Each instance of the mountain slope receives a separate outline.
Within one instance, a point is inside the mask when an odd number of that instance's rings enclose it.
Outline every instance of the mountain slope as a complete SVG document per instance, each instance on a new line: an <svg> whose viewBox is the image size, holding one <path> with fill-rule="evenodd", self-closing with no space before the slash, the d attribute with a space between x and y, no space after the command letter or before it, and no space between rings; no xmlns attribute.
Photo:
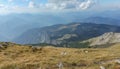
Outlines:
<svg viewBox="0 0 120 69"><path fill-rule="evenodd" d="M99 36L107 32L120 32L119 28L120 30L120 27L119 26L115 26L102 24L98 24L86 23L73 23L69 24L63 24L50 26L41 28L38 28L30 30L27 31L20 36L15 39L14 42L22 44L34 44L41 43L56 44L54 45L61 44L65 44L70 42L81 41L86 40L93 37Z"/></svg>
<svg viewBox="0 0 120 69"><path fill-rule="evenodd" d="M96 37L93 38L82 42L89 42L90 44L90 46L95 46L100 45L100 46L104 45L109 44L119 43L120 41L120 33L109 32L104 34L103 35Z"/></svg>

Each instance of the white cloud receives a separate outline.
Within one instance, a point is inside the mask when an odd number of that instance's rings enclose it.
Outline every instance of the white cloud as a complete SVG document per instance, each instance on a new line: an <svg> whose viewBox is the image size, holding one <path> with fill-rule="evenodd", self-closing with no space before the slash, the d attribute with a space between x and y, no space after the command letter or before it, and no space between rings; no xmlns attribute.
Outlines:
<svg viewBox="0 0 120 69"><path fill-rule="evenodd" d="M4 8L4 10L2 9L0 9L0 13L2 11L4 11L4 14L6 9L7 13L9 12L12 13L10 12L19 13L25 13L23 12L28 13L33 13L31 12L36 13L38 13L44 11L42 12L47 12L45 11L49 12L54 11L52 12L61 11L65 11L74 10L72 11L79 10L84 10L89 8L94 4L94 0L48 0L48 2L46 3L36 3L36 1L34 0L22 0L23 3L27 4L27 7L26 5L22 6L18 4L12 4L14 5L8 4L0 4L0 8ZM15 1L17 0L8 0L8 2L13 3L17 2Z"/></svg>
<svg viewBox="0 0 120 69"><path fill-rule="evenodd" d="M90 6L94 4L94 1L92 0L48 0L48 1L47 5L46 3L44 7L46 7L48 9L57 9L55 10L61 9L59 10L68 9L76 9L83 10L84 8L84 10L89 8Z"/></svg>
<svg viewBox="0 0 120 69"><path fill-rule="evenodd" d="M35 7L35 3L32 1L30 1L28 7L30 8L34 8Z"/></svg>
<svg viewBox="0 0 120 69"><path fill-rule="evenodd" d="M3 8L4 6L4 4L0 4L0 8Z"/></svg>
<svg viewBox="0 0 120 69"><path fill-rule="evenodd" d="M57 9L59 7L55 4L53 3L49 3L45 5L45 8L50 9Z"/></svg>
<svg viewBox="0 0 120 69"><path fill-rule="evenodd" d="M92 0L87 0L89 1L83 2L78 6L78 8L85 9L86 9L92 6L94 3Z"/></svg>

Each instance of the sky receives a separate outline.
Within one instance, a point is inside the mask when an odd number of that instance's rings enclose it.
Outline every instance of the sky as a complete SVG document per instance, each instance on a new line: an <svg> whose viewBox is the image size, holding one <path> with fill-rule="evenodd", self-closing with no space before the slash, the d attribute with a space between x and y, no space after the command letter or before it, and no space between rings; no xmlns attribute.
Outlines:
<svg viewBox="0 0 120 69"><path fill-rule="evenodd" d="M0 0L0 14L4 14L17 13L34 13L49 12L58 12L73 11L83 11L91 9L97 9L101 8L101 10L104 9L120 9L120 0Z"/></svg>

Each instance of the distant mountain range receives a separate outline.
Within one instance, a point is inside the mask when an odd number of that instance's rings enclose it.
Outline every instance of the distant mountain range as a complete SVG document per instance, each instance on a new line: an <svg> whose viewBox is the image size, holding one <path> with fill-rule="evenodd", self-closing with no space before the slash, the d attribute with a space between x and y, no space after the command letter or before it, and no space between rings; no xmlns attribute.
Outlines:
<svg viewBox="0 0 120 69"><path fill-rule="evenodd" d="M9 41L9 39L8 39L4 36L0 34L0 41Z"/></svg>
<svg viewBox="0 0 120 69"><path fill-rule="evenodd" d="M86 23L72 23L68 24L61 24L50 26L45 27L41 28L32 29L25 32L20 36L14 39L14 42L22 44L36 44L43 43L52 44L56 45L67 44L80 41L86 40L91 38L96 37L108 32L120 32L119 28L120 30L120 27L118 26L108 25L104 24L100 24Z"/></svg>
<svg viewBox="0 0 120 69"><path fill-rule="evenodd" d="M102 24L115 25L119 25L120 27L120 19L117 19L106 17L94 16L96 17L89 17L85 19L83 19L83 22L91 23Z"/></svg>
<svg viewBox="0 0 120 69"><path fill-rule="evenodd" d="M6 41L11 41L19 37L25 32L32 29L39 28L47 26L51 26L57 24L68 24L72 22L75 23L73 22L84 23L89 23L102 24L106 24L111 25L120 26L120 12L119 12L120 10L111 10L109 11L104 11L96 12L94 13L90 11L86 11L84 12L85 11L74 12L70 12L64 13L66 12L61 13L57 14L59 13L53 13L47 14L49 13L44 14L40 13L42 14L12 14L4 15L0 15L0 34L4 36L6 39ZM2 41L1 38L0 41Z"/></svg>
<svg viewBox="0 0 120 69"><path fill-rule="evenodd" d="M61 23L65 23L63 22L67 23L65 20L57 16L51 15L49 15L45 14L47 15L37 14L11 14L7 15L0 15L0 33L6 37L7 38L11 40L16 37L20 35L24 32L30 29L44 27L42 26L47 26L52 25L58 23L60 23L57 21L61 21L59 22Z"/></svg>

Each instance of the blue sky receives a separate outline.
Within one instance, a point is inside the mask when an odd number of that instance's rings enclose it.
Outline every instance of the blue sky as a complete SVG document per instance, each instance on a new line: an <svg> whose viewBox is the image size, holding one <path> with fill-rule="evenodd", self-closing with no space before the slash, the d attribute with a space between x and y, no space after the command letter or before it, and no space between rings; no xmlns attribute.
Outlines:
<svg viewBox="0 0 120 69"><path fill-rule="evenodd" d="M110 8L120 9L120 5L118 4L120 4L120 0L0 0L0 14L3 13L1 14L12 13L34 13L47 12L45 11L50 12L64 11L68 10L66 11L74 11L72 10L76 11L80 11L85 10L83 11L93 8L99 8L101 5L101 8L105 8L112 9Z"/></svg>
<svg viewBox="0 0 120 69"><path fill-rule="evenodd" d="M42 3L47 3L47 0L38 0Z"/></svg>
<svg viewBox="0 0 120 69"><path fill-rule="evenodd" d="M98 0L102 3L107 3L105 4L114 3L120 3L120 0Z"/></svg>

